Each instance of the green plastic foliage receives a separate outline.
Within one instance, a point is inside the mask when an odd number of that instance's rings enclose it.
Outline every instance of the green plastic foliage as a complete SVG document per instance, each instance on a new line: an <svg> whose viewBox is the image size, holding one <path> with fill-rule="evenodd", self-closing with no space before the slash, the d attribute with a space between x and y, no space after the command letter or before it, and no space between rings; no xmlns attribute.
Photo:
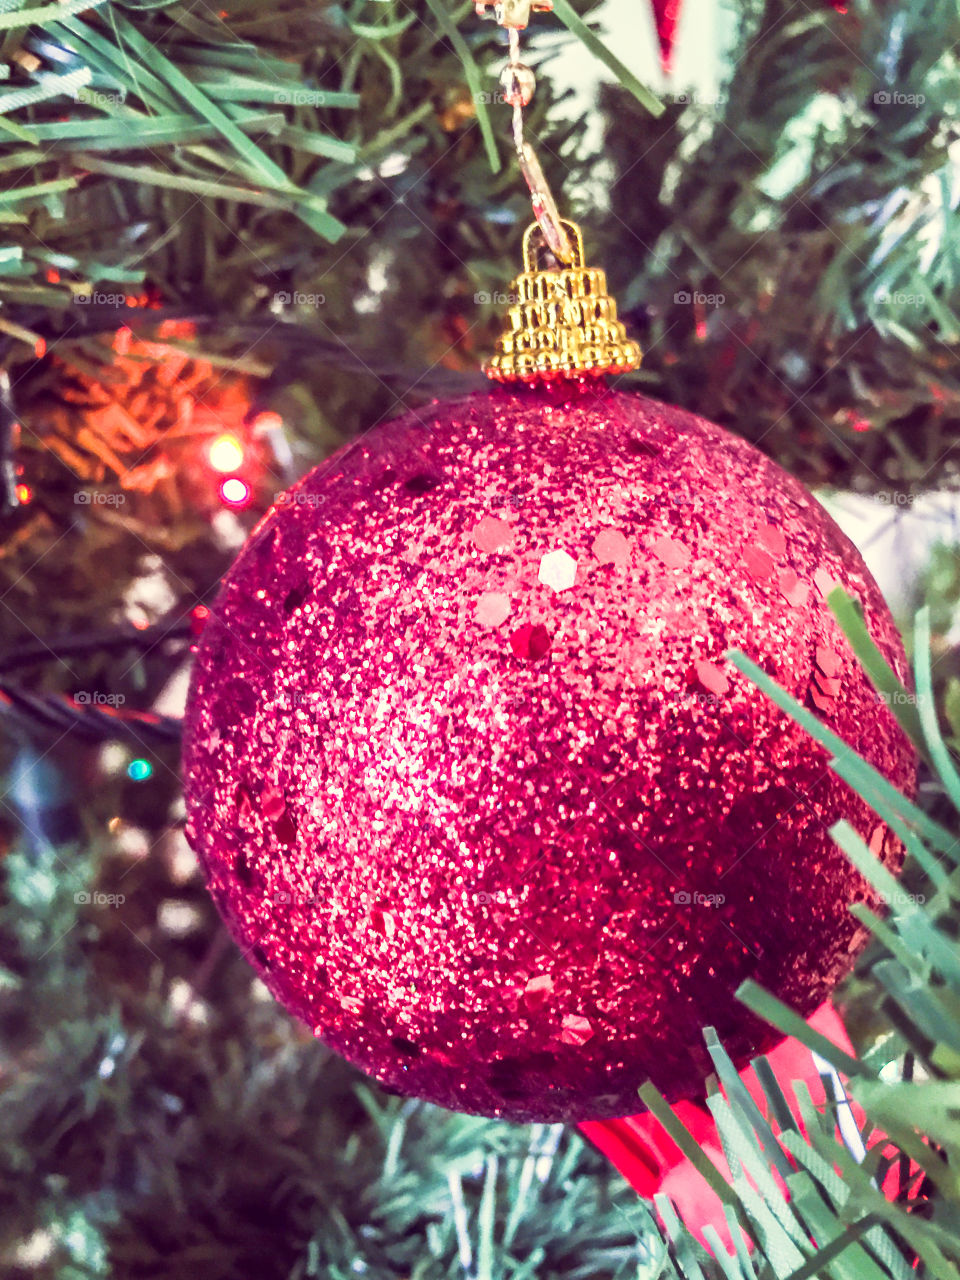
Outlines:
<svg viewBox="0 0 960 1280"><path fill-rule="evenodd" d="M857 0L843 7L786 0L738 0L718 8L716 86L678 84L661 121L646 119L625 96L611 94L608 144L621 179L613 188L607 259L612 286L634 310L647 382L664 399L680 403L745 435L807 482L895 495L955 481L960 425L960 253L960 191L954 178L960 92L960 11L953 0L882 4Z"/></svg>
<svg viewBox="0 0 960 1280"><path fill-rule="evenodd" d="M299 0L279 0L266 23L262 4L244 0L219 13L182 3L71 2L31 8L11 4L0 16L0 33L21 41L42 63L34 74L19 70L0 91L0 126L38 149L22 153L23 175L4 196L35 234L24 234L25 261L45 272L35 241L61 246L95 188L112 187L114 204L122 202L120 237L111 236L113 266L129 263L133 281L144 264L166 298L176 297L184 281L169 277L144 240L143 222L190 237L232 205L293 215L235 234L250 245L250 256L269 268L277 254L273 238L304 239L303 223L319 240L312 253L368 230L362 214L343 219L329 209L342 187L367 185L370 162L383 156L388 145L436 149L447 127L430 126L418 108L453 109L451 88L464 105L463 124L478 124L486 157L486 179L500 171L510 112L495 100L499 66L489 63L497 29L481 23L470 5L457 10L430 0L412 9L404 0L356 0L322 9ZM63 279L64 290L97 283L104 254L84 226L84 237L71 237L72 278ZM604 62L620 71L631 91L655 114L661 108L571 9L564 18ZM166 228L157 187L182 197L167 208L176 220ZM70 206L50 198L82 185ZM338 161L336 174L325 174L322 159ZM43 307L49 294L38 287L34 301Z"/></svg>

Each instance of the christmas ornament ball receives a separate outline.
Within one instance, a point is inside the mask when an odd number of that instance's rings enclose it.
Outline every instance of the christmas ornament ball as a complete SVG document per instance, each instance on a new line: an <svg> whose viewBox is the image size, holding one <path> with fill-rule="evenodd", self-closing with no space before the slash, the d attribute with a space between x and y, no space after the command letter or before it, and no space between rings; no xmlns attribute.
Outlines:
<svg viewBox="0 0 960 1280"><path fill-rule="evenodd" d="M739 1065L780 1039L737 1002L736 987L751 977L806 1016L850 967L866 935L847 910L852 901L876 902L827 833L844 816L895 871L902 856L894 837L828 767L825 753L724 658L731 647L745 652L900 788L912 788L913 752L861 672L824 600L836 584L857 596L881 653L904 679L905 659L891 617L858 553L814 499L758 450L707 421L636 395L589 387L497 391L410 412L353 442L277 499L228 574L199 644L186 720L185 765L189 835L229 929L277 998L329 1045L393 1090L456 1109L523 1120L568 1121L635 1113L638 1087L649 1078L672 1099L698 1094L710 1069L701 1028L713 1025Z"/></svg>

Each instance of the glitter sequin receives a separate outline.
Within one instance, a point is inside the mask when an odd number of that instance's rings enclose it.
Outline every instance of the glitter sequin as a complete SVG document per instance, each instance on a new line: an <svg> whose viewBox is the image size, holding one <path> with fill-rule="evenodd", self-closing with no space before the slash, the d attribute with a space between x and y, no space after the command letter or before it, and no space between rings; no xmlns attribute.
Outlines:
<svg viewBox="0 0 960 1280"><path fill-rule="evenodd" d="M475 611L475 617L480 626L493 628L498 627L510 616L511 610L510 597L500 592L484 592L478 599Z"/></svg>
<svg viewBox="0 0 960 1280"><path fill-rule="evenodd" d="M545 554L541 557L538 573L538 581L550 587L556 592L566 591L574 586L576 576L577 562L563 550L555 550Z"/></svg>
<svg viewBox="0 0 960 1280"><path fill-rule="evenodd" d="M618 565L624 565L628 563L630 555L630 545L623 533L614 529L605 529L597 535L592 544L592 553L601 564L608 563Z"/></svg>
<svg viewBox="0 0 960 1280"><path fill-rule="evenodd" d="M711 1069L700 1028L714 1025L738 1064L777 1041L734 997L749 976L807 1015L849 968L865 936L847 911L851 900L876 901L828 836L829 825L844 815L894 870L902 851L829 768L823 752L724 660L727 648L740 647L798 698L820 705L831 726L903 790L912 787L913 753L860 671L822 596L836 582L857 595L881 653L906 680L903 651L877 589L852 546L804 489L744 441L684 412L637 396L595 389L502 392L421 409L367 434L307 476L262 520L227 578L200 638L185 731L188 831L229 928L276 996L334 1048L394 1090L474 1112L550 1122L635 1112L638 1086L650 1078L672 1099L697 1094ZM559 551L576 565L561 589L541 566Z"/></svg>
<svg viewBox="0 0 960 1280"><path fill-rule="evenodd" d="M513 535L511 527L506 521L492 516L485 516L475 527L472 532L472 538L476 546L482 551L492 552L509 545L512 540Z"/></svg>

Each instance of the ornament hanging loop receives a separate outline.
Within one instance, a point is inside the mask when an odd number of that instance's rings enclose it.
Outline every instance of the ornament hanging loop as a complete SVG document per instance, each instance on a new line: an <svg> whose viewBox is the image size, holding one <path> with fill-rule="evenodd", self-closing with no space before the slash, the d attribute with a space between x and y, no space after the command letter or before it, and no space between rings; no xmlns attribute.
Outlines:
<svg viewBox="0 0 960 1280"><path fill-rule="evenodd" d="M543 231L542 225L532 222L525 231L522 243L522 251L525 275L530 275L541 270L539 257L545 243L552 252L552 246ZM581 230L577 224L568 220L562 220L562 229L571 245L570 261L567 265L572 268L584 268L584 254ZM543 243L537 243L539 230Z"/></svg>
<svg viewBox="0 0 960 1280"><path fill-rule="evenodd" d="M554 198L534 149L524 136L523 108L531 101L535 85L535 75L520 59L519 32L528 25L531 12L552 12L552 0L476 0L476 12L482 17L488 16L487 9L492 8L497 22L508 31L510 59L501 76L506 100L513 108L513 138L520 168L529 188L533 213L543 233L544 239L559 262L564 265L570 264L573 257L573 247L565 230Z"/></svg>
<svg viewBox="0 0 960 1280"><path fill-rule="evenodd" d="M535 220L528 228L523 239L524 271L513 281L513 299L494 355L483 366L488 376L497 381L534 383L562 379L580 380L589 376L624 372L638 367L642 355L637 343L628 338L612 298L608 296L604 272L585 265L582 237L578 225L562 218L534 149L524 136L523 108L530 103L536 83L533 71L520 60L519 31L526 27L531 11L550 11L554 0L476 0L476 12L482 16L492 7L498 23L508 31L510 58L500 77L506 102L513 108L513 138L521 170L529 188Z"/></svg>

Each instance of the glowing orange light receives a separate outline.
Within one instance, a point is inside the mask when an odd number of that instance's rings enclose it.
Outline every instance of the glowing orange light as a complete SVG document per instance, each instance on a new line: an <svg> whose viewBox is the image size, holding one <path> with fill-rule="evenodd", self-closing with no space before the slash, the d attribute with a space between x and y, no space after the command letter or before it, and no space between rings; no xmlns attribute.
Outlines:
<svg viewBox="0 0 960 1280"><path fill-rule="evenodd" d="M60 272L55 268L49 268L46 272L46 278L48 282L54 284L60 282L61 278Z"/></svg>
<svg viewBox="0 0 960 1280"><path fill-rule="evenodd" d="M219 436L211 444L208 451L209 460L212 467L219 472L224 473L235 471L241 466L244 460L244 452L241 444L235 435L227 433Z"/></svg>
<svg viewBox="0 0 960 1280"><path fill-rule="evenodd" d="M38 338L34 344L35 356L39 359L45 355L47 350L47 344L45 338Z"/></svg>
<svg viewBox="0 0 960 1280"><path fill-rule="evenodd" d="M27 505L33 500L33 492L30 486L24 483L20 483L16 485L16 495L20 505Z"/></svg>
<svg viewBox="0 0 960 1280"><path fill-rule="evenodd" d="M250 490L246 482L236 476L225 479L221 484L220 493L222 500L230 506L243 507L248 503L250 496Z"/></svg>

